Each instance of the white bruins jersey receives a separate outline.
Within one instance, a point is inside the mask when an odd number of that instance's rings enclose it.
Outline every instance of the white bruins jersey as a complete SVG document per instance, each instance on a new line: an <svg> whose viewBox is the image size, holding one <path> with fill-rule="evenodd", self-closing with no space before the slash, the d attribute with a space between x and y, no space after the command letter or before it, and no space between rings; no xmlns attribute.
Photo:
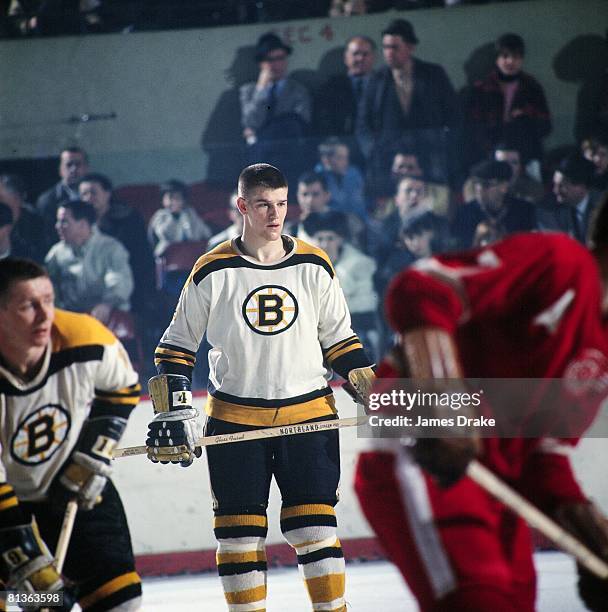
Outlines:
<svg viewBox="0 0 608 612"><path fill-rule="evenodd" d="M281 425L334 414L335 406L328 383L332 375L331 365L334 360L352 351L362 351L362 345L351 329L350 315L334 269L325 252L302 241L283 236L293 247L285 257L267 265L240 252L235 240L222 243L197 261L182 291L173 320L164 334L156 353L156 365L166 364L169 372L171 364L194 366L195 354L205 333L212 348L209 353L209 395L206 408L207 414L231 422L255 425Z"/></svg>
<svg viewBox="0 0 608 612"><path fill-rule="evenodd" d="M43 499L50 484L74 448L93 402L114 406L127 416L139 398L138 375L133 369L125 349L110 331L91 316L56 310L51 339L46 351L42 368L33 380L25 382L0 365L0 437L1 451L0 482L9 482L19 499L33 501Z"/></svg>

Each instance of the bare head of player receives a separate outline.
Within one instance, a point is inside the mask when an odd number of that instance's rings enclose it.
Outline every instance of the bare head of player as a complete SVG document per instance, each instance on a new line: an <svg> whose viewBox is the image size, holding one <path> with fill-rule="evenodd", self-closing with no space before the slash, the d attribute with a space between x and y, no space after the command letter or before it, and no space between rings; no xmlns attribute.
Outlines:
<svg viewBox="0 0 608 612"><path fill-rule="evenodd" d="M285 178L277 168L268 164L255 164L244 169L239 176L237 206L243 217L243 232L242 239L246 246L256 249L275 243L282 244L281 236L287 211L287 202L288 190Z"/></svg>
<svg viewBox="0 0 608 612"><path fill-rule="evenodd" d="M37 264L28 260L9 257L0 261L0 353L4 361L18 374L27 375L38 366L50 341L52 325L54 318L54 293L52 284L45 270Z"/></svg>

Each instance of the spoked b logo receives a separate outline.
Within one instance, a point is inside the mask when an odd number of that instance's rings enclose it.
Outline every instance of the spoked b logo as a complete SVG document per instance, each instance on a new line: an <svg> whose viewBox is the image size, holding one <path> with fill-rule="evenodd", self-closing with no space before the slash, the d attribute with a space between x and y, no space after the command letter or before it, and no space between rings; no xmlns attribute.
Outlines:
<svg viewBox="0 0 608 612"><path fill-rule="evenodd" d="M252 290L245 300L242 307L242 314L247 324L254 332L264 335L273 335L285 331L291 327L297 318L299 310L295 296L287 288L276 285L265 285Z"/></svg>

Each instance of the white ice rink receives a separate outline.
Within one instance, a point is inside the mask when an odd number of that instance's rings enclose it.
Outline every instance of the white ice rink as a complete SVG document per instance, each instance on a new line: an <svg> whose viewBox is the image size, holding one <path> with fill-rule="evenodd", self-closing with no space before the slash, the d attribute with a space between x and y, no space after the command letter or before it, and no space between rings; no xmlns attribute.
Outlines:
<svg viewBox="0 0 608 612"><path fill-rule="evenodd" d="M368 562L347 565L347 591L346 596L349 611L356 612L414 612L418 609L414 600L394 566L386 562ZM214 573L166 578L144 579L144 612L221 612L226 610L219 579ZM535 558L539 579L537 606L538 612L581 612L585 610L576 595L576 574L574 565L569 557L560 553L545 552L536 554ZM310 607L303 584L296 568L270 568L268 576L267 612L310 612Z"/></svg>

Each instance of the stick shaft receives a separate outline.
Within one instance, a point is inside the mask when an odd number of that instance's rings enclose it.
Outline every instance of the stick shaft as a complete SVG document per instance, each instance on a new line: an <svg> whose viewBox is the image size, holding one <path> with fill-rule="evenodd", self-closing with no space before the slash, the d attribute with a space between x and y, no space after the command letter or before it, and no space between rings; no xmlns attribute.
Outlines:
<svg viewBox="0 0 608 612"><path fill-rule="evenodd" d="M484 489L520 516L531 526L535 528L561 549L573 555L578 562L600 578L604 579L608 578L608 564L598 557L578 540L524 498L477 461L472 461L467 468L467 475Z"/></svg>
<svg viewBox="0 0 608 612"><path fill-rule="evenodd" d="M55 559L55 565L58 573L61 574L65 560L78 508L77 501L71 500L67 504L61 529L57 545Z"/></svg>
<svg viewBox="0 0 608 612"><path fill-rule="evenodd" d="M278 426L229 434L202 437L196 442L197 446L207 446L240 442L259 439L316 432L366 424L367 416L322 421L316 421L293 425ZM116 449L113 453L113 458L146 454L147 446L136 446Z"/></svg>

